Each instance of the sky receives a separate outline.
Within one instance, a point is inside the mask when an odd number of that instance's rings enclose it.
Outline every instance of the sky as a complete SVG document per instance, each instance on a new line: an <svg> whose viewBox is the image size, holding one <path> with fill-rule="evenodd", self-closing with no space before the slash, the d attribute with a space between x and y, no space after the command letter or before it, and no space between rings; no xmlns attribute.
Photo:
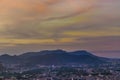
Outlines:
<svg viewBox="0 0 120 80"><path fill-rule="evenodd" d="M80 50L86 50L95 54L95 55L107 57L114 57L120 58L120 5L120 0L0 0L0 54L7 54L18 55L22 53L33 51L37 51L46 50L61 49L69 51Z"/></svg>

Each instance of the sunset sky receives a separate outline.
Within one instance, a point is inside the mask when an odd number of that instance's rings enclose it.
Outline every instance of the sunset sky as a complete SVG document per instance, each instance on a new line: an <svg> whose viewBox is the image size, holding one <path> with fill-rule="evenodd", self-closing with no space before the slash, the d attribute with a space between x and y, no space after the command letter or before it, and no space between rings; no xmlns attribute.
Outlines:
<svg viewBox="0 0 120 80"><path fill-rule="evenodd" d="M0 0L0 54L15 54L17 55L26 52L35 51L39 51L49 49L49 50L54 49L63 49L68 51L81 50L86 50L91 52L95 54L96 55L108 57L116 57L120 58L120 0Z"/></svg>

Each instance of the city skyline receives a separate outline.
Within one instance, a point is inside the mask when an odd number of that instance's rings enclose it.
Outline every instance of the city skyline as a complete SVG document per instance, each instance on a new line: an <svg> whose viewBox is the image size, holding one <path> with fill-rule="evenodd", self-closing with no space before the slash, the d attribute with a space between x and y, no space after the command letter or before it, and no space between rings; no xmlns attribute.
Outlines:
<svg viewBox="0 0 120 80"><path fill-rule="evenodd" d="M119 9L120 5L120 1L118 0L0 0L0 54L15 54L17 55L26 52L30 52L46 50L61 49L69 51L80 50L86 50L92 52L96 55L108 57L120 58L120 11Z"/></svg>

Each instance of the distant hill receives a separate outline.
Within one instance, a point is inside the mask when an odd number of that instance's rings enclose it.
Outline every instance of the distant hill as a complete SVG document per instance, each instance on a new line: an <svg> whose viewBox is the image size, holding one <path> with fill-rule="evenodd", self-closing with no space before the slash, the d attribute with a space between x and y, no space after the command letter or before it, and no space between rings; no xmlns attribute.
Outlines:
<svg viewBox="0 0 120 80"><path fill-rule="evenodd" d="M19 64L26 64L35 65L39 64L44 65L57 65L72 64L96 64L107 63L105 62L109 59L105 58L99 57L92 54L91 53L84 50L76 51L72 52L68 52L63 50L43 50L45 51L35 52L30 52L22 54L18 56L12 56L5 54L6 55L1 55L0 57L0 61L6 64L14 64L18 63Z"/></svg>

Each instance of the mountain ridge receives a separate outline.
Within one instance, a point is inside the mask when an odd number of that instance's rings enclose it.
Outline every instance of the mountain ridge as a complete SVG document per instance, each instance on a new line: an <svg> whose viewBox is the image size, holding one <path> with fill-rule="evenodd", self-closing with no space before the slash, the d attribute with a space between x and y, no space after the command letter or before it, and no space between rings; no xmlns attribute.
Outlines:
<svg viewBox="0 0 120 80"><path fill-rule="evenodd" d="M91 53L85 50L80 50L69 52L62 50L42 50L44 51L34 52L30 52L24 53L20 55L16 56L12 56L5 54L6 55L1 55L0 57L0 61L6 64L22 64L26 65L24 64L39 65L37 64L44 65L54 65L52 64L57 65L72 64L97 64L106 63L105 59L107 60L107 58L97 57L99 56L94 55Z"/></svg>

